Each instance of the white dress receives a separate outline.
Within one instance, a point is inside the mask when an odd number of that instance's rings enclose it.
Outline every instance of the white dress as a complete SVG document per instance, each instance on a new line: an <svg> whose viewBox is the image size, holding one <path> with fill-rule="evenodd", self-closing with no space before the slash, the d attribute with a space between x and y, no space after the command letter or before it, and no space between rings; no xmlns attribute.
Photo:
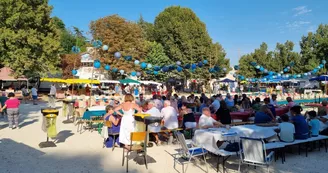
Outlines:
<svg viewBox="0 0 328 173"><path fill-rule="evenodd" d="M119 142L126 145L131 145L131 141L130 138L131 132L134 132L135 126L135 120L133 116L135 111L133 110L135 109L131 109L128 111L121 110L123 111L123 117L122 117L120 130L119 137Z"/></svg>

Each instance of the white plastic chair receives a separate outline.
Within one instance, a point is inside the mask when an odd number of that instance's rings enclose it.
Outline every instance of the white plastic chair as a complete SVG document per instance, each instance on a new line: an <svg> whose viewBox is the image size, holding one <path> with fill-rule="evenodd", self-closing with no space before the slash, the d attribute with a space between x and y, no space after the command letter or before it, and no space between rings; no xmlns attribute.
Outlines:
<svg viewBox="0 0 328 173"><path fill-rule="evenodd" d="M267 167L267 172L269 173L269 166L273 159L274 152L272 150L267 156L265 145L263 139L257 139L244 137L240 137L240 146L241 144L240 156L241 158L239 162L239 166L238 171L240 172L241 163L242 164L246 164L250 165Z"/></svg>
<svg viewBox="0 0 328 173"><path fill-rule="evenodd" d="M178 162L181 163L182 167L182 171L183 173L187 171L188 167L188 163L190 163L192 159L196 159L194 158L198 156L203 156L203 158L205 162L206 168L207 173L208 171L208 167L206 161L206 157L205 157L208 152L202 147L196 147L188 148L185 138L182 133L178 132L176 132L176 135L180 144L182 148L180 149L178 154L176 154L180 157L174 157L174 169L177 161ZM187 163L186 169L184 169L184 162L179 161L179 159L183 159L188 162Z"/></svg>

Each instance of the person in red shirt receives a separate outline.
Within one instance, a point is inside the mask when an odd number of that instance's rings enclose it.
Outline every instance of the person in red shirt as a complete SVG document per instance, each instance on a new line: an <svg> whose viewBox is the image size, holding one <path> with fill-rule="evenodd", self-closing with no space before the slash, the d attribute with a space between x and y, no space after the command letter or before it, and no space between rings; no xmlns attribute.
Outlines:
<svg viewBox="0 0 328 173"><path fill-rule="evenodd" d="M14 93L9 93L8 95L9 99L5 102L5 105L1 108L1 112L5 109L7 108L7 112L9 124L9 128L15 129L16 127L19 128L18 125L19 124L18 121L19 111L20 101L16 98ZM13 120L15 124L13 126Z"/></svg>

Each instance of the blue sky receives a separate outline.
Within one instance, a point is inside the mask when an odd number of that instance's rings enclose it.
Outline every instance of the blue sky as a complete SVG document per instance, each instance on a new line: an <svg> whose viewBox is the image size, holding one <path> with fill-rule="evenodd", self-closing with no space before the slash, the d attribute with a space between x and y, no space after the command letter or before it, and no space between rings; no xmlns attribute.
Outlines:
<svg viewBox="0 0 328 173"><path fill-rule="evenodd" d="M54 7L52 15L60 17L63 20L67 27L76 26L85 31L89 31L89 22L108 15L117 14L131 21L135 21L139 19L140 13L147 22L153 22L156 16L167 7L174 5L191 8L206 25L209 33L214 42L218 42L223 46L232 65L238 64L239 56L251 52L263 42L267 43L270 50L274 49L277 42L281 43L291 39L295 44L295 50L299 52L299 42L302 36L306 34L310 31L315 31L317 27L320 23L328 24L328 1L324 0L276 0L272 1L258 0L232 0L228 1L218 0L120 0L66 0L50 0L50 4Z"/></svg>

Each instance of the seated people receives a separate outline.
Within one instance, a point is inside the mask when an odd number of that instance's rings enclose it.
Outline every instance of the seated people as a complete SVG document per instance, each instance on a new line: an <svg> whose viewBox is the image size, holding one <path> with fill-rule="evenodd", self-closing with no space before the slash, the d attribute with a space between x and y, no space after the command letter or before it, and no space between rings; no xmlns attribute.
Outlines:
<svg viewBox="0 0 328 173"><path fill-rule="evenodd" d="M276 94L272 94L272 96L270 100L270 104L276 107L278 107L279 106L276 99L277 99L277 95Z"/></svg>
<svg viewBox="0 0 328 173"><path fill-rule="evenodd" d="M260 104L261 101L259 97L256 97L254 103L253 102L252 109L256 112L258 112L259 111L261 107L261 102Z"/></svg>
<svg viewBox="0 0 328 173"><path fill-rule="evenodd" d="M199 128L205 129L210 128L224 126L221 123L215 120L211 117L211 113L209 108L205 107L207 108L203 108L201 118L200 116L199 123Z"/></svg>
<svg viewBox="0 0 328 173"><path fill-rule="evenodd" d="M155 101L151 100L148 103L148 110L144 113L150 114L150 116L158 117L162 117L161 113L160 112L156 106ZM160 132L161 128L160 124L156 125L154 124L150 124L149 127L149 131L152 132ZM155 138L156 141L155 142L158 146L161 142L160 141L157 133L152 133Z"/></svg>
<svg viewBox="0 0 328 173"><path fill-rule="evenodd" d="M260 123L268 123L275 120L273 115L271 111L270 110L267 105L263 105L262 107L261 105L260 111L256 112L254 122L255 124Z"/></svg>
<svg viewBox="0 0 328 173"><path fill-rule="evenodd" d="M320 126L320 122L317 118L316 112L314 111L310 111L309 113L308 111L309 118L310 116L309 126L311 134L311 137L317 137L319 134Z"/></svg>
<svg viewBox="0 0 328 173"><path fill-rule="evenodd" d="M224 124L231 124L231 118L230 111L227 106L226 102L222 100L220 103L220 108L217 110L216 115L218 121L219 119L221 123Z"/></svg>
<svg viewBox="0 0 328 173"><path fill-rule="evenodd" d="M281 116L280 117L282 121L283 122L279 124L280 131L279 135L280 141L285 142L293 142L294 140L295 128L293 124L289 122L289 116L286 114L285 114Z"/></svg>
<svg viewBox="0 0 328 173"><path fill-rule="evenodd" d="M182 124L180 126L184 128L196 128L197 126L197 125L194 114L191 109L187 108L187 103L183 103L181 108L180 115L181 117L182 115Z"/></svg>
<svg viewBox="0 0 328 173"><path fill-rule="evenodd" d="M305 118L301 113L302 111L302 107L300 106L293 106L290 110L292 115L292 119L291 120L295 127L295 139L307 139L309 136L309 128Z"/></svg>
<svg viewBox="0 0 328 173"><path fill-rule="evenodd" d="M106 113L104 117L105 122L106 121L110 121L112 124L112 128L107 131L110 133L118 133L120 132L120 128L121 116L115 115L114 114L114 107L110 105L109 105L107 106L106 107ZM113 136L109 136L105 144L107 148L108 147L113 147ZM119 138L118 136L115 140L116 145L119 145Z"/></svg>
<svg viewBox="0 0 328 173"><path fill-rule="evenodd" d="M164 107L161 112L162 116L164 117L163 120L164 127L168 129L174 129L178 128L178 122L177 113L174 107L171 106L171 102L169 100L165 100L164 103Z"/></svg>
<svg viewBox="0 0 328 173"><path fill-rule="evenodd" d="M214 113L220 108L220 104L221 98L216 96L214 96L214 100L211 105L210 107L213 113Z"/></svg>
<svg viewBox="0 0 328 173"><path fill-rule="evenodd" d="M319 117L324 116L328 114L327 108L327 104L328 104L327 100L323 100L322 102L322 106L320 107L318 107L318 116L321 116Z"/></svg>
<svg viewBox="0 0 328 173"><path fill-rule="evenodd" d="M269 98L265 98L264 100L264 104L267 105L274 117L276 117L276 115L275 106L270 103L270 99Z"/></svg>
<svg viewBox="0 0 328 173"><path fill-rule="evenodd" d="M225 102L228 108L230 108L234 106L234 100L231 96L230 93L227 93L225 100Z"/></svg>

